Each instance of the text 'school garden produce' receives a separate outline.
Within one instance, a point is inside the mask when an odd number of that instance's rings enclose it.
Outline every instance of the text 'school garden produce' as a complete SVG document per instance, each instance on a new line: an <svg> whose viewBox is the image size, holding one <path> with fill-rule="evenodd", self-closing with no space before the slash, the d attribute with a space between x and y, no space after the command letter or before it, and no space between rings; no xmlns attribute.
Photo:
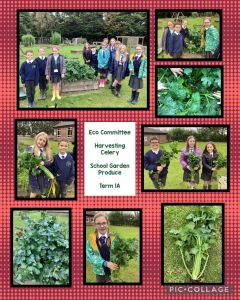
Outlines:
<svg viewBox="0 0 240 300"><path fill-rule="evenodd" d="M182 262L189 276L193 282L199 282L204 281L202 279L205 270L208 264L209 256L209 249L216 243L217 235L217 228L216 223L219 217L219 215L212 209L208 206L200 206L199 210L191 213L186 217L187 224L183 226L178 229L171 229L170 232L176 240L175 245L181 255Z"/></svg>
<svg viewBox="0 0 240 300"><path fill-rule="evenodd" d="M47 285L69 285L69 241L67 237L66 231L63 225L57 223L56 217L50 216L45 212L41 212L41 217L39 220L35 220L25 214L21 214L21 218L24 222L25 226L16 226L16 238L17 246L13 250L13 269L14 283L22 285L30 284Z"/></svg>
<svg viewBox="0 0 240 300"><path fill-rule="evenodd" d="M221 101L215 96L213 94L221 91L221 68L184 68L182 76L176 76L171 72L170 68L157 68L157 80L166 87L157 91L157 115L160 116L221 116Z"/></svg>

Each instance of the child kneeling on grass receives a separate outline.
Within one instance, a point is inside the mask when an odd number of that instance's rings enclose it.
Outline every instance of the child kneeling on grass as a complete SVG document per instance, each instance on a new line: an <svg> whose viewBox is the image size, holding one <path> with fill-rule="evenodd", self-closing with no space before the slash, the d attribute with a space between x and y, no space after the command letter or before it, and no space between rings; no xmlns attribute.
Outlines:
<svg viewBox="0 0 240 300"><path fill-rule="evenodd" d="M163 151L159 149L159 141L157 137L154 137L150 139L150 143L151 149L144 156L144 168L149 171L149 176L153 183L155 188L158 190L165 188L168 171L168 168L169 164L164 164L162 165L157 163L160 159L163 154Z"/></svg>
<svg viewBox="0 0 240 300"><path fill-rule="evenodd" d="M86 257L89 262L93 267L93 271L96 275L96 283L107 283L111 282L111 270L118 270L118 265L110 261L111 254L111 250L114 246L114 241L115 237L109 233L109 222L108 218L105 214L100 212L95 215L93 220L95 227L95 232L90 234L89 238L86 245Z"/></svg>
<svg viewBox="0 0 240 300"><path fill-rule="evenodd" d="M57 183L56 190L56 198L66 198L67 190L67 186L71 185L72 181L73 182L75 170L74 165L74 161L70 153L67 152L69 143L67 139L65 138L61 138L58 142L58 146L59 152L58 154L54 156L53 171L54 175L56 178Z"/></svg>

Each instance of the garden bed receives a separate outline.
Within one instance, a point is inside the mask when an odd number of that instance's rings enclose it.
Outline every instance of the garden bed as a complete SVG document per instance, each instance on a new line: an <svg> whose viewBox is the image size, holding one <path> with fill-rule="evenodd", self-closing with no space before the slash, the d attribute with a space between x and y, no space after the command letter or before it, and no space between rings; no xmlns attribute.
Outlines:
<svg viewBox="0 0 240 300"><path fill-rule="evenodd" d="M84 91L97 90L98 88L98 80L78 80L80 81L68 82L64 81L62 82L61 91L62 94L73 93L79 92L80 91Z"/></svg>

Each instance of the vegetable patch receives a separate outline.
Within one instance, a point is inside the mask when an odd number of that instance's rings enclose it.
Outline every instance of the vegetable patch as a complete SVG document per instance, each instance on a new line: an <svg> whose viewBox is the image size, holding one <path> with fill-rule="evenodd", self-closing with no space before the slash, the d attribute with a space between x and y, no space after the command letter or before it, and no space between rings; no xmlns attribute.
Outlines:
<svg viewBox="0 0 240 300"><path fill-rule="evenodd" d="M221 68L184 68L182 76L175 77L169 68L158 68L157 73L158 81L162 83L167 88L158 90L157 97L157 115L160 116L221 116L221 107L219 99L212 94L221 91Z"/></svg>

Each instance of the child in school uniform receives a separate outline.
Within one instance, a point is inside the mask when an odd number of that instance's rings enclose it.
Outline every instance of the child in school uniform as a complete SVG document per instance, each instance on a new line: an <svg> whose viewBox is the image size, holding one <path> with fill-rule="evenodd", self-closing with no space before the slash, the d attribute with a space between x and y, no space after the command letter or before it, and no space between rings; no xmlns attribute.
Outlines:
<svg viewBox="0 0 240 300"><path fill-rule="evenodd" d="M20 73L21 81L23 85L23 88L26 92L28 99L28 107L31 108L34 106L35 88L37 85L39 81L39 71L38 64L33 59L33 51L28 49L25 53L26 61L23 62L20 69Z"/></svg>
<svg viewBox="0 0 240 300"><path fill-rule="evenodd" d="M46 67L47 59L45 56L45 49L41 48L39 50L39 58L38 56L35 60L38 66L39 72L39 85L40 95L39 100L45 100L46 98L47 84L48 82L46 78L45 71Z"/></svg>
<svg viewBox="0 0 240 300"><path fill-rule="evenodd" d="M182 23L181 29L180 33L181 33L184 39L185 42L185 39L189 37L189 33L188 24L187 20L183 20Z"/></svg>
<svg viewBox="0 0 240 300"><path fill-rule="evenodd" d="M203 48L205 52L205 58L210 59L215 58L214 55L216 50L219 46L219 34L217 28L216 28L212 25L211 24L211 18L207 17L204 20L202 31L201 44L201 48Z"/></svg>
<svg viewBox="0 0 240 300"><path fill-rule="evenodd" d="M199 171L201 167L200 162L199 165L194 168L194 178L191 178L191 169L188 164L188 160L185 154L189 152L193 152L200 157L201 157L201 152L200 148L196 145L196 140L194 136L189 136L187 139L186 145L182 150L181 154L180 155L180 162L182 166L183 170L183 180L184 182L188 182L189 184L190 189L195 189L197 184L199 183Z"/></svg>
<svg viewBox="0 0 240 300"><path fill-rule="evenodd" d="M111 282L111 271L118 270L118 265L111 261L111 248L113 250L115 237L109 232L109 221L107 215L103 213L99 212L94 216L93 220L95 228L95 232L91 233L87 241L86 248L86 257L88 261L93 267L93 271L96 276L96 282L104 284Z"/></svg>
<svg viewBox="0 0 240 300"><path fill-rule="evenodd" d="M70 153L67 152L68 148L69 142L66 138L60 138L58 142L58 146L59 152L58 154L54 156L53 169L53 173L56 178L57 183L56 190L56 198L66 198L67 190L67 186L71 185L72 181L73 182L75 171L73 158Z"/></svg>
<svg viewBox="0 0 240 300"><path fill-rule="evenodd" d="M144 156L144 168L149 171L149 176L154 186L157 190L158 190L165 188L168 171L169 162L168 164L158 165L157 163L163 155L163 151L159 149L159 141L157 137L152 137L150 140L151 151L150 149Z"/></svg>
<svg viewBox="0 0 240 300"><path fill-rule="evenodd" d="M83 57L85 64L90 65L91 65L92 55L92 53L91 48L89 43L85 43L83 50Z"/></svg>
<svg viewBox="0 0 240 300"><path fill-rule="evenodd" d="M160 42L158 52L159 55L162 51L165 51L166 54L169 54L169 40L174 31L174 22L172 21L168 21L167 27L164 28L162 36Z"/></svg>
<svg viewBox="0 0 240 300"><path fill-rule="evenodd" d="M113 62L113 74L112 93L117 97L121 97L121 93L122 81L126 78L124 77L129 76L129 68L128 70L129 62L129 54L128 54L126 46L122 44L117 51Z"/></svg>
<svg viewBox="0 0 240 300"><path fill-rule="evenodd" d="M181 24L176 23L174 27L174 31L169 40L169 52L171 57L172 55L172 58L181 58L183 53L183 51L186 46L183 36L180 32L181 30Z"/></svg>
<svg viewBox="0 0 240 300"><path fill-rule="evenodd" d="M34 155L35 156L40 156L44 159L43 160L40 165L43 165L49 169L51 168L53 160L52 152L50 147L48 135L44 132L41 132L36 135L33 146L28 147L28 151ZM36 198L38 194L39 195L45 195L47 192L50 184L50 180L44 172L42 172L38 175L37 176L33 175L30 170L29 174L30 196L30 198Z"/></svg>
<svg viewBox="0 0 240 300"><path fill-rule="evenodd" d="M204 182L203 189L206 190L210 190L212 189L212 185L213 177L212 179L213 172L217 169L215 165L214 166L214 161L217 160L218 155L216 147L214 143L213 142L209 142L205 147L205 148L202 155L202 169L201 180L202 178Z"/></svg>
<svg viewBox="0 0 240 300"><path fill-rule="evenodd" d="M57 46L53 46L52 48L52 52L53 53L48 56L47 61L45 72L46 78L47 80L51 79L52 85L52 97L51 101L55 101L56 97L59 101L61 99L60 94L60 80L64 78L66 71L64 56L59 53L59 47Z"/></svg>
<svg viewBox="0 0 240 300"><path fill-rule="evenodd" d="M98 74L98 55L97 50L95 45L92 45L91 48L91 67L94 68L95 72L95 76L99 75Z"/></svg>
<svg viewBox="0 0 240 300"><path fill-rule="evenodd" d="M140 89L144 88L143 87L143 78L145 78L147 74L147 59L145 55L144 54L144 49L142 45L137 45L135 49L135 52L132 58L129 63L129 67L130 75L129 85L132 89L132 94L130 99L128 102L132 104L136 104L138 102L138 98L140 93Z"/></svg>
<svg viewBox="0 0 240 300"><path fill-rule="evenodd" d="M115 56L116 50L115 45L116 41L115 38L111 38L110 41L110 45L109 43L108 48L110 52L109 66L108 70L107 79L106 83L111 83L111 86L113 81L112 78L111 65Z"/></svg>
<svg viewBox="0 0 240 300"><path fill-rule="evenodd" d="M98 50L98 54L97 58L98 62L98 71L100 74L100 82L99 87L102 87L102 89L105 85L105 80L108 70L108 64L110 57L110 52L107 48L108 45L104 42L102 42L101 45L101 49Z"/></svg>

